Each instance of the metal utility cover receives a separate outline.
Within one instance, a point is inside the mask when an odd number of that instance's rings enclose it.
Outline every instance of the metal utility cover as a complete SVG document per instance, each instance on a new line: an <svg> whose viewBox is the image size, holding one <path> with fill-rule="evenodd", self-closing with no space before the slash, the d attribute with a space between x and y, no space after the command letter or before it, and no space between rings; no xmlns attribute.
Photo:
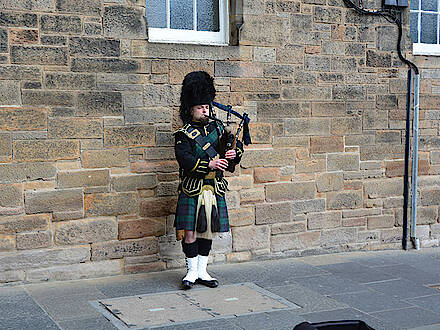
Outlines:
<svg viewBox="0 0 440 330"><path fill-rule="evenodd" d="M234 285L222 286L214 289L206 288L196 288L186 291L178 291L99 300L90 303L97 309L119 329L143 329L153 327L182 324L196 321L211 320L215 318L224 318L257 313L298 308L300 307L286 300L251 283L242 283Z"/></svg>

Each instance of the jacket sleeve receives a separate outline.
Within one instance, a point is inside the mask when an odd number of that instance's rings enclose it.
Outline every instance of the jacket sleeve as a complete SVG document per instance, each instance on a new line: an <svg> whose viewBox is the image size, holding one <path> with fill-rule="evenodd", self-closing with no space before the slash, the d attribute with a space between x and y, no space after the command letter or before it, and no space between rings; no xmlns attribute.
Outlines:
<svg viewBox="0 0 440 330"><path fill-rule="evenodd" d="M202 176L206 175L209 171L209 160L199 158L194 155L192 151L192 146L190 141L188 137L182 133L177 133L175 136L175 155L180 167L186 171L186 172L193 173L198 176Z"/></svg>

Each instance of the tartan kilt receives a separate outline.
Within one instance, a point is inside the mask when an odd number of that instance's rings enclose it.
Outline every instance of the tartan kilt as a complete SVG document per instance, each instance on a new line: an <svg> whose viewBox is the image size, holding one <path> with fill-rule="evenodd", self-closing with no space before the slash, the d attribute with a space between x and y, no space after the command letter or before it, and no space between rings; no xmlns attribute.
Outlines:
<svg viewBox="0 0 440 330"><path fill-rule="evenodd" d="M184 193L180 192L177 204L176 215L174 225L176 228L176 230L185 230L194 231L195 229L196 216L197 208L198 196L190 197ZM216 194L217 207L220 219L220 232L229 232L229 221L228 214L225 197Z"/></svg>

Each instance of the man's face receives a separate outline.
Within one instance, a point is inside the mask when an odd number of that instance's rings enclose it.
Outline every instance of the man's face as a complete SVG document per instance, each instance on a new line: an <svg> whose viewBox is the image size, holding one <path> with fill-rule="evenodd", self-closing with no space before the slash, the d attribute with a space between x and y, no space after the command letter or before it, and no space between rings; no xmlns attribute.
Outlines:
<svg viewBox="0 0 440 330"><path fill-rule="evenodd" d="M209 115L209 105L205 104L206 105L198 105L191 107L191 113L194 121L201 121L202 123L206 123L210 120L206 117Z"/></svg>

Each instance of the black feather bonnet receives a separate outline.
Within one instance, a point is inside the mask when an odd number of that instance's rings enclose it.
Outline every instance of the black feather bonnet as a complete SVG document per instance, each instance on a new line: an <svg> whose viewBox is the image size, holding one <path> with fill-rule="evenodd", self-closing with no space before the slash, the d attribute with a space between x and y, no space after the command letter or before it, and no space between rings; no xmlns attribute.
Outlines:
<svg viewBox="0 0 440 330"><path fill-rule="evenodd" d="M213 81L214 80L207 72L203 71L194 71L186 75L183 81L182 86L180 100L180 116L183 122L186 123L190 122L192 118L190 111L191 107L196 105L209 104L214 100L216 93Z"/></svg>

